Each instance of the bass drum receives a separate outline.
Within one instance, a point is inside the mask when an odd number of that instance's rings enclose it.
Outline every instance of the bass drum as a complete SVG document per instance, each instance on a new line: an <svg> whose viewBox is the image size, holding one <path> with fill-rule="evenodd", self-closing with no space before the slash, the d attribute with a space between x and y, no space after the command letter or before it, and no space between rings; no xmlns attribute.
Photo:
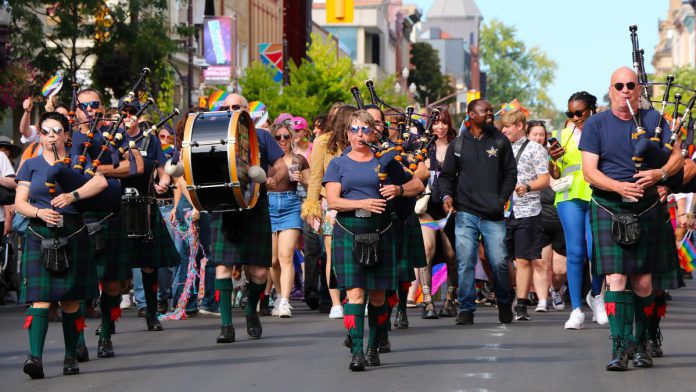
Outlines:
<svg viewBox="0 0 696 392"><path fill-rule="evenodd" d="M190 113L186 123L182 145L182 156L185 179L194 207L200 211L216 212L221 211L235 211L254 208L258 199L261 185L253 181L248 174L249 168L260 164L259 146L254 124L246 111L225 111L220 112Z"/></svg>

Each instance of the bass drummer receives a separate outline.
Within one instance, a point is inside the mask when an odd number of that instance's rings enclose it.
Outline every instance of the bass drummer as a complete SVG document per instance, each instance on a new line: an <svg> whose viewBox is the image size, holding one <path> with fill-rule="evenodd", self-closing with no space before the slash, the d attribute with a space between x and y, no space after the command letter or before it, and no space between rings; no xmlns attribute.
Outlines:
<svg viewBox="0 0 696 392"><path fill-rule="evenodd" d="M232 276L235 266L246 265L248 300L245 310L247 333L250 339L259 339L262 334L262 328L256 308L267 284L268 270L272 263L272 235L266 190L274 190L281 179L288 176L288 169L283 159L284 153L268 131L256 129L262 168L266 173L271 165L275 171L274 176L265 178L265 186L261 187L260 196L254 208L237 212L214 213L211 225L213 250L211 260L216 266L216 277L215 284L216 292L219 296L219 305L222 326L221 333L217 338L217 343L230 343L235 341L235 332L232 322L232 311L231 296L233 289ZM229 94L219 110L241 110L248 111L248 103L243 96L236 94Z"/></svg>

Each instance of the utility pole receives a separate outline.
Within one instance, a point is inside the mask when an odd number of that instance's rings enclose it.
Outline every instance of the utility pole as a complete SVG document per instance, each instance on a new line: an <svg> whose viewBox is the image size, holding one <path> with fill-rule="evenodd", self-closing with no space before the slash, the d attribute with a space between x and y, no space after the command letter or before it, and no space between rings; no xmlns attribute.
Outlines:
<svg viewBox="0 0 696 392"><path fill-rule="evenodd" d="M187 14L188 24L188 37L187 41L188 63L187 86L187 104L189 108L193 107L192 100L193 78L193 11L193 0L188 0L188 10Z"/></svg>

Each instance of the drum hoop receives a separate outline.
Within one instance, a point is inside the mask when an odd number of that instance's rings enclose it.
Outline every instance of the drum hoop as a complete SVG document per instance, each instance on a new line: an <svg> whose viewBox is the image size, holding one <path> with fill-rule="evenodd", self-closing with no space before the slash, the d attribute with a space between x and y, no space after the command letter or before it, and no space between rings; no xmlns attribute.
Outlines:
<svg viewBox="0 0 696 392"><path fill-rule="evenodd" d="M191 150L191 145L190 145L192 134L193 126L199 114L200 113L191 113L187 118L184 131L183 141L182 156L184 167L184 176L191 199L192 204L197 210L202 211L204 210L197 195L194 185Z"/></svg>
<svg viewBox="0 0 696 392"><path fill-rule="evenodd" d="M228 128L228 140L239 140L239 131L237 125L241 116L246 120L249 128L249 143L251 158L251 166L260 164L258 141L254 125L248 113L241 111L234 112L234 114ZM260 184L254 183L253 195L247 204L239 187L234 187L233 191L236 201L241 208L250 209L256 205L259 196ZM239 179L236 166L236 144L229 143L228 146L228 165L231 182L239 182Z"/></svg>

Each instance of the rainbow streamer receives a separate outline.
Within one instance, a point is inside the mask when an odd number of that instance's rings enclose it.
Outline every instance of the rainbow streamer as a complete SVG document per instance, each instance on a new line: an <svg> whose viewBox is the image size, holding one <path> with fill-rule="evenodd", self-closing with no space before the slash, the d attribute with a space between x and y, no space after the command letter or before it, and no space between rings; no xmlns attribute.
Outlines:
<svg viewBox="0 0 696 392"><path fill-rule="evenodd" d="M443 230L444 229L451 214L451 213L452 212L448 213L446 217L438 220L425 220L420 222L421 226L424 227L437 231Z"/></svg>
<svg viewBox="0 0 696 392"><path fill-rule="evenodd" d="M690 239L691 232L690 231L685 234L680 247L678 251L679 260L681 268L688 273L689 273L695 270L694 260L696 259L696 249Z"/></svg>
<svg viewBox="0 0 696 392"><path fill-rule="evenodd" d="M63 77L60 75L55 75L48 80L42 87L42 95L47 98L55 95L59 92L62 87Z"/></svg>
<svg viewBox="0 0 696 392"><path fill-rule="evenodd" d="M228 92L221 90L217 90L210 95L208 99L208 104L209 110L214 111L221 107L225 99L229 94Z"/></svg>

